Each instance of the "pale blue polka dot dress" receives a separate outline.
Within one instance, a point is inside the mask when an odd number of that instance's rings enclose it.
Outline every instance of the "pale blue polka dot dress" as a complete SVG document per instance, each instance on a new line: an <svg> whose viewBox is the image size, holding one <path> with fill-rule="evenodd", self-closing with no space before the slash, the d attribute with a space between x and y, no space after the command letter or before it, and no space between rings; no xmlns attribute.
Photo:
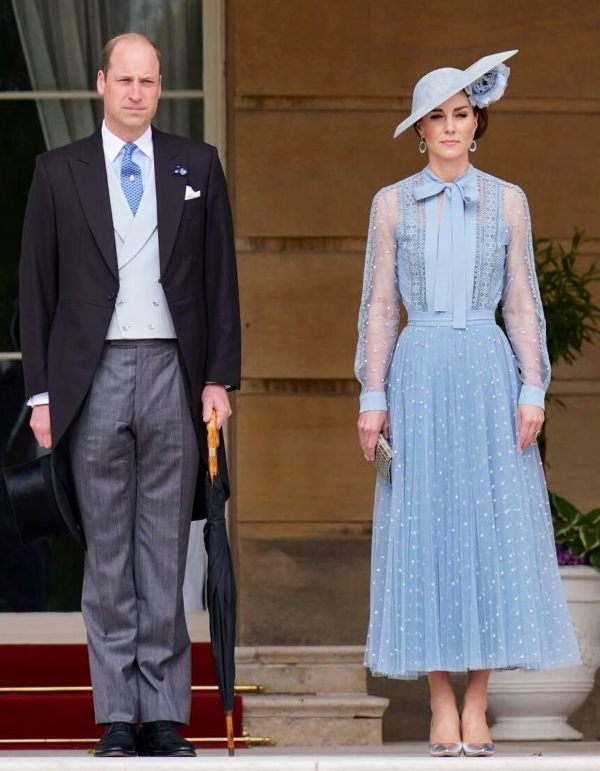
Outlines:
<svg viewBox="0 0 600 771"><path fill-rule="evenodd" d="M535 271L527 200L519 188L471 167L452 184L444 184L428 169L381 190L375 197L371 211L355 371L361 384L361 410L388 409L394 454L391 486L377 480L373 524L370 616L365 662L374 674L406 679L432 670L453 671L489 668L553 669L581 663L557 567L546 485L537 444L521 453L517 450L516 414L518 402L543 406L550 375L543 315ZM398 336L400 301L408 310L408 324ZM509 340L495 321L494 311L500 302Z"/></svg>

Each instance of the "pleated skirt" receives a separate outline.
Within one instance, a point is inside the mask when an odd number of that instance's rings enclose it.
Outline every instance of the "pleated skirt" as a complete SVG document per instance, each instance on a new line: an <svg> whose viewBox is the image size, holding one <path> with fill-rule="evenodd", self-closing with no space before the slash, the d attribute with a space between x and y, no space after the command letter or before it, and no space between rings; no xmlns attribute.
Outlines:
<svg viewBox="0 0 600 771"><path fill-rule="evenodd" d="M537 444L520 453L517 448L516 416L519 387L515 359L505 334L491 319L461 329L410 322L399 337L388 377L388 404L391 438L394 453L391 486L378 479L375 494L372 549L370 615L365 663L375 675L409 679L433 670L457 672L479 669L538 669L578 665L580 658L558 570L546 484Z"/></svg>

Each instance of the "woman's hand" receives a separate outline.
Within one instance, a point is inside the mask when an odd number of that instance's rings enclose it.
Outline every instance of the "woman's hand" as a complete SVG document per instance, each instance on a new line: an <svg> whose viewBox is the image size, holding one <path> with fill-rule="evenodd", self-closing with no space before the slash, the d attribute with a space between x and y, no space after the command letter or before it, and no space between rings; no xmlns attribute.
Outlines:
<svg viewBox="0 0 600 771"><path fill-rule="evenodd" d="M389 438L388 418L387 411L377 410L371 410L360 413L358 421L358 429L360 445L366 460L375 461L375 450L379 434L383 433L386 439Z"/></svg>
<svg viewBox="0 0 600 771"><path fill-rule="evenodd" d="M517 414L518 444L519 451L523 451L529 447L535 442L545 420L545 414L543 409L533 405L523 404L519 404Z"/></svg>

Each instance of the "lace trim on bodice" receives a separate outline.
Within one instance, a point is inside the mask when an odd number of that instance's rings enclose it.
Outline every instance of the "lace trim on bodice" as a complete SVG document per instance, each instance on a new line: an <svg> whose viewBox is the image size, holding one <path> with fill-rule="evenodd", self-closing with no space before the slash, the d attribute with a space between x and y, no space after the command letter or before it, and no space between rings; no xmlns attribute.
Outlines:
<svg viewBox="0 0 600 771"><path fill-rule="evenodd" d="M403 184L399 184L399 195L400 217L402 237L399 245L400 249L399 259L405 259L406 269L409 280L409 296L403 296L404 303L409 310L427 310L425 262L424 258L426 229L425 214L425 205L423 201L417 202L414 195L414 189L423 182L423 174L418 174L410 178Z"/></svg>
<svg viewBox="0 0 600 771"><path fill-rule="evenodd" d="M501 213L502 201L502 190L497 180L480 173L477 180L480 199L477 207L476 222L476 250L472 305L472 310L480 310L495 307L500 297L491 298L492 281L495 270L502 267L504 255L498 255L499 244L505 243L505 238L500 238L499 229L504 227Z"/></svg>

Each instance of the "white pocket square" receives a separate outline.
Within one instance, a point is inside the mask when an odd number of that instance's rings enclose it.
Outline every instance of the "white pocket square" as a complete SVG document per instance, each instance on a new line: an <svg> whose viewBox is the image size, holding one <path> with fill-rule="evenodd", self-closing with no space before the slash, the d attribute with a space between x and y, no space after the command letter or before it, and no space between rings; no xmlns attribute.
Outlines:
<svg viewBox="0 0 600 771"><path fill-rule="evenodd" d="M189 200L193 199L198 198L202 195L200 190L197 191L193 190L193 188L188 185L185 189L185 200Z"/></svg>

